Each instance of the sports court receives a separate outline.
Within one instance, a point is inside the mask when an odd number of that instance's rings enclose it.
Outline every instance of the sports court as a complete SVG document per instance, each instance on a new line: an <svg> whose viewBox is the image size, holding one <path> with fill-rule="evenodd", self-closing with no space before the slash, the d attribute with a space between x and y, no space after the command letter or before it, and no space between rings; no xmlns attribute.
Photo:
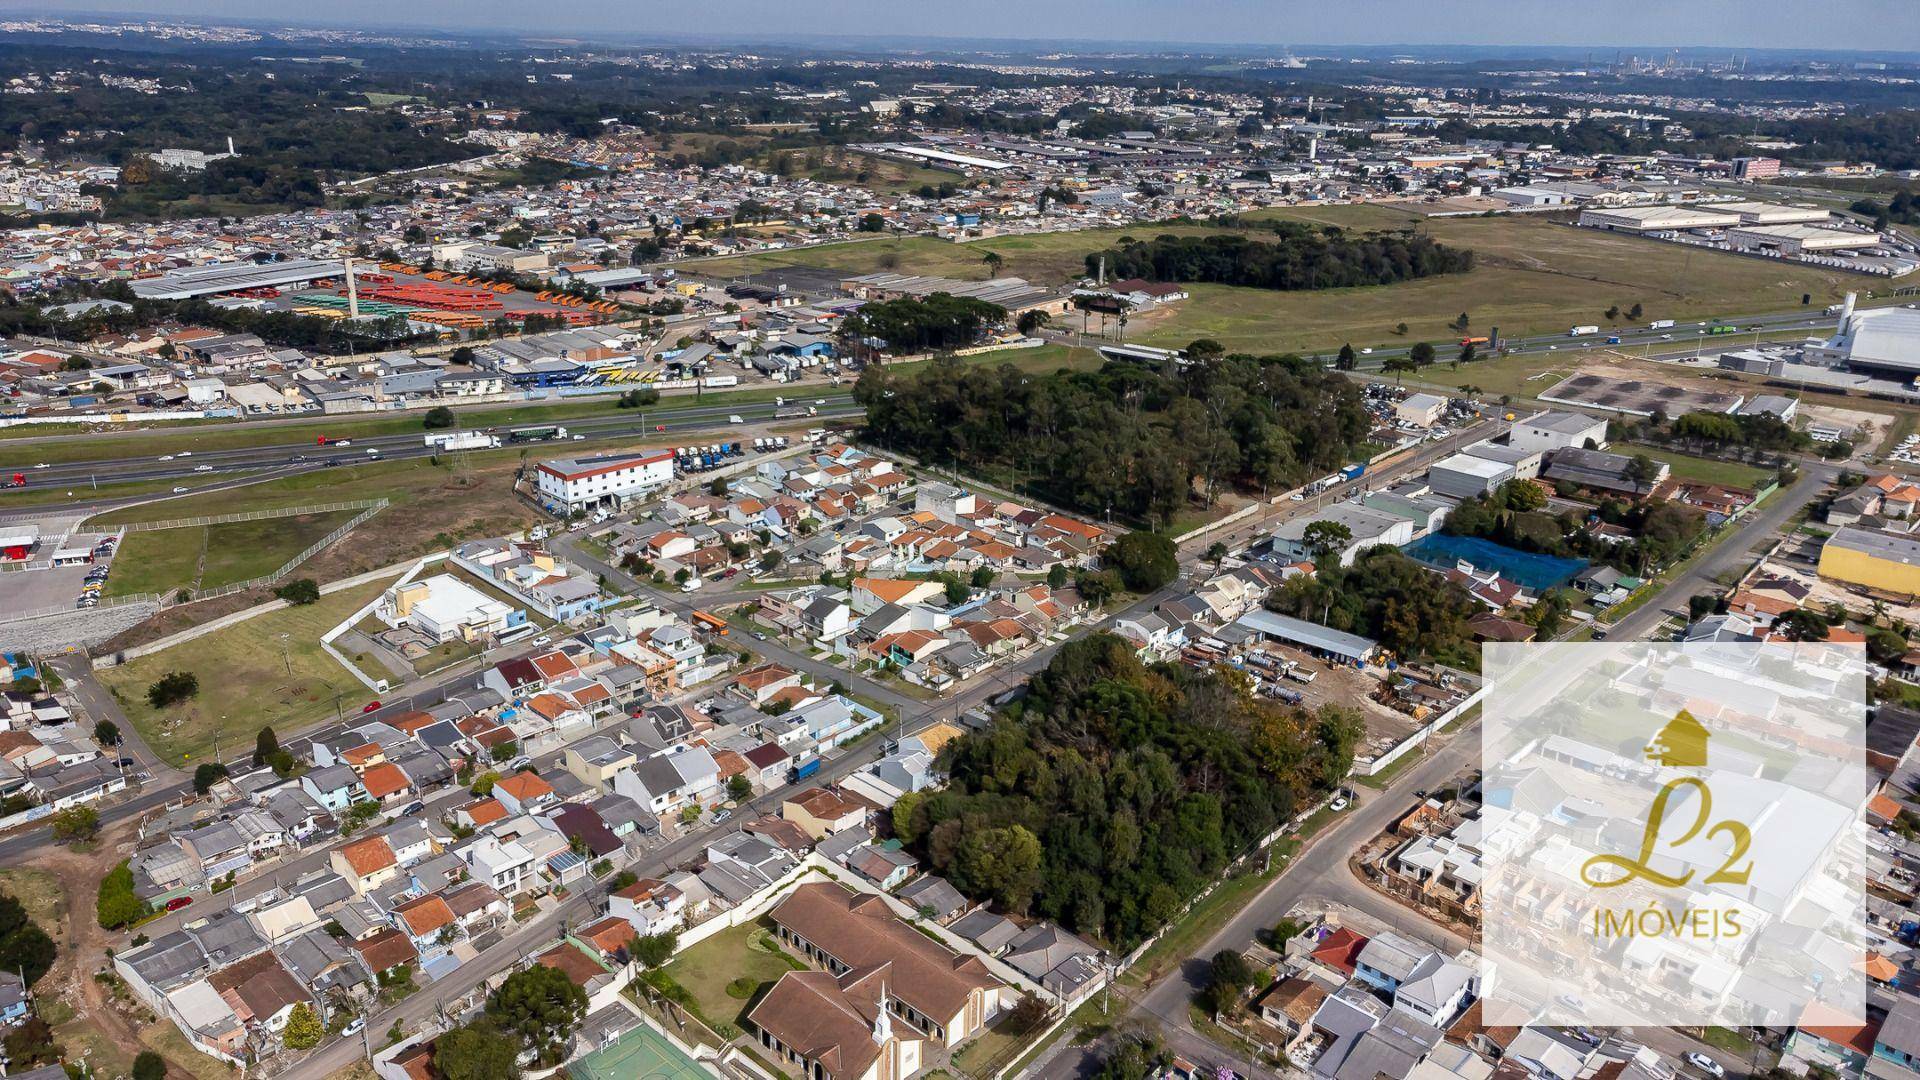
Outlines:
<svg viewBox="0 0 1920 1080"><path fill-rule="evenodd" d="M575 1080L713 1080L714 1074L703 1069L654 1029L643 1024L611 1044L572 1063L568 1071Z"/></svg>

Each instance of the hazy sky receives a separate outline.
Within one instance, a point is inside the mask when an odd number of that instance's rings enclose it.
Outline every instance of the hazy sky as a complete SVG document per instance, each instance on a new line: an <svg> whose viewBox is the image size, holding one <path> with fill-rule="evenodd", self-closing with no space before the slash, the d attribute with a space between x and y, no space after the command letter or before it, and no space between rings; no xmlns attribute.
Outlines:
<svg viewBox="0 0 1920 1080"><path fill-rule="evenodd" d="M697 0L688 4L652 0L571 0L550 6L519 0L335 0L130 0L42 0L31 7L67 11L133 11L204 18L239 17L389 26L401 21L418 26L467 27L561 34L594 30L645 33L910 35L1183 42L1397 44L1543 44L1606 47L1706 46L1920 51L1920 4L1913 0L1300 0L807 0Z"/></svg>

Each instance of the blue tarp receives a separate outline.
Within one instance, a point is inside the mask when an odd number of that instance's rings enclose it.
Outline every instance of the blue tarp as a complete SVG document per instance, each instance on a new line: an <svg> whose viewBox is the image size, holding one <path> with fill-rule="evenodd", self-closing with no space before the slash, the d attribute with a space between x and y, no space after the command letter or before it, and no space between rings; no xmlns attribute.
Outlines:
<svg viewBox="0 0 1920 1080"><path fill-rule="evenodd" d="M1406 554L1428 565L1447 570L1462 560L1483 571L1492 570L1532 592L1540 592L1566 584L1590 564L1584 559L1564 558L1525 552L1481 538L1434 533L1404 548Z"/></svg>

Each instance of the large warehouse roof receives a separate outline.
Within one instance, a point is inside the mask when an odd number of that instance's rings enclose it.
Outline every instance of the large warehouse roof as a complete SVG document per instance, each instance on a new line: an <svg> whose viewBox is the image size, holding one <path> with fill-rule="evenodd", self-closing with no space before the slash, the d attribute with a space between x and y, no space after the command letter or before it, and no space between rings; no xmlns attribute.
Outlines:
<svg viewBox="0 0 1920 1080"><path fill-rule="evenodd" d="M169 271L157 277L133 280L130 287L136 296L147 299L175 300L212 295L245 289L306 283L320 278L344 276L344 264L337 260L292 259L273 263L218 263Z"/></svg>
<svg viewBox="0 0 1920 1080"><path fill-rule="evenodd" d="M1371 656L1377 647L1377 643L1367 638L1259 608L1239 618L1237 624L1271 637L1351 660L1364 660Z"/></svg>

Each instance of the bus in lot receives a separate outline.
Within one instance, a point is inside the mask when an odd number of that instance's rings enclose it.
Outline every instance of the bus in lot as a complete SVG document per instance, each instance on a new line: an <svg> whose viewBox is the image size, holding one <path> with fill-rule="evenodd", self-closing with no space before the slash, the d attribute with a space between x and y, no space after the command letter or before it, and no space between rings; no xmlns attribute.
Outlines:
<svg viewBox="0 0 1920 1080"><path fill-rule="evenodd" d="M692 619L696 626L716 636L726 636L728 632L728 624L722 619L706 611L697 609L692 612Z"/></svg>

